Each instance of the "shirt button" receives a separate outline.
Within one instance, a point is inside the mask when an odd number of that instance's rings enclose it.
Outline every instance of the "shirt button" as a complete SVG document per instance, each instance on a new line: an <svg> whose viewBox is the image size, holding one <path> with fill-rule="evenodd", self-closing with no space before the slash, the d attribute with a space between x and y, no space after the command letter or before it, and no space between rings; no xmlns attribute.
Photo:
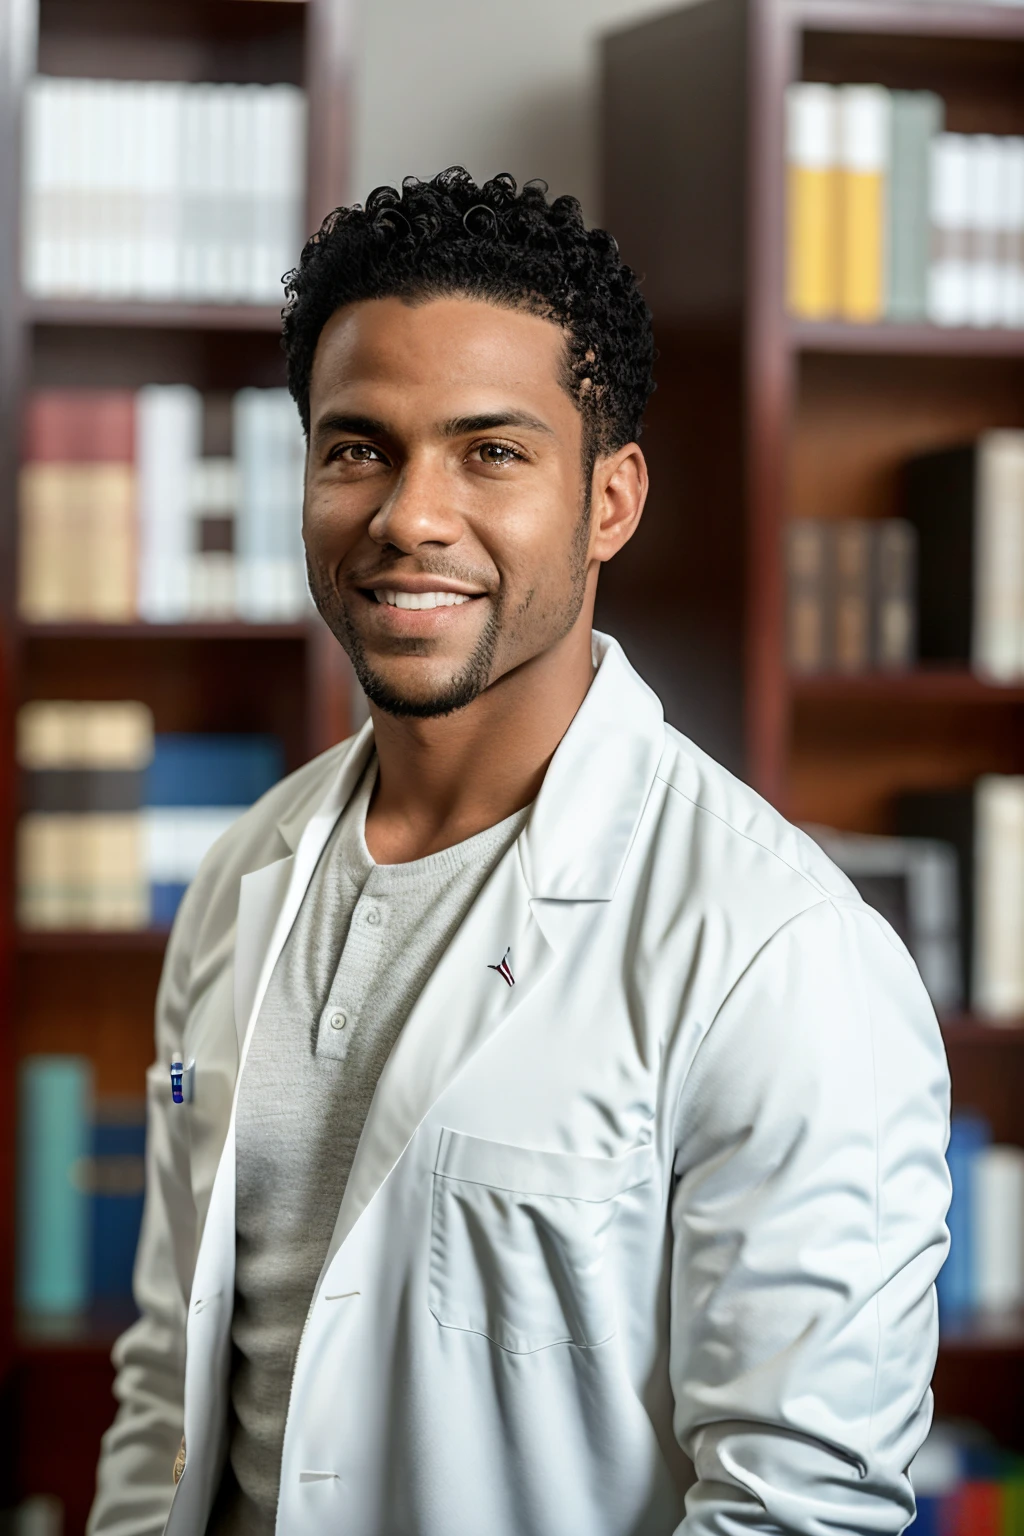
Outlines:
<svg viewBox="0 0 1024 1536"><path fill-rule="evenodd" d="M371 926L378 926L381 920L379 910L375 908L370 908L367 913L366 920L367 924Z"/></svg>
<svg viewBox="0 0 1024 1536"><path fill-rule="evenodd" d="M329 1022L331 1029L340 1031L345 1028L347 1021L347 1016L345 1012L341 1011L335 1011L330 1014L329 1018Z"/></svg>

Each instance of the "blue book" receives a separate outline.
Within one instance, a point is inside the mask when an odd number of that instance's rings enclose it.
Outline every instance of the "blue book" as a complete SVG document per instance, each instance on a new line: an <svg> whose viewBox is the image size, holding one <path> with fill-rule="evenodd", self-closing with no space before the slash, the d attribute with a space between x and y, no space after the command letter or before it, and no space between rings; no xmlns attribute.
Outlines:
<svg viewBox="0 0 1024 1536"><path fill-rule="evenodd" d="M920 1495L916 1497L917 1516L906 1529L913 1532L915 1536L941 1536L942 1528L940 1521L943 1503L942 1497Z"/></svg>
<svg viewBox="0 0 1024 1536"><path fill-rule="evenodd" d="M145 1183L145 1099L110 1099L98 1103L93 1128L92 1177L92 1240L91 1291L93 1301L102 1306L132 1302L132 1274L142 1217Z"/></svg>
<svg viewBox="0 0 1024 1536"><path fill-rule="evenodd" d="M89 1301L89 1168L92 1086L92 1064L83 1057L50 1055L25 1057L19 1069L18 1097L17 1304L23 1311L43 1316L66 1317L84 1310Z"/></svg>
<svg viewBox="0 0 1024 1536"><path fill-rule="evenodd" d="M977 1294L974 1266L974 1215L971 1189L972 1169L975 1158L991 1141L991 1128L982 1115L969 1111L953 1114L947 1157L952 1183L952 1198L947 1220L951 1241L949 1254L936 1282L941 1318L951 1320L975 1307Z"/></svg>
<svg viewBox="0 0 1024 1536"><path fill-rule="evenodd" d="M277 738L262 735L176 734L156 735L153 760L146 772L143 802L148 806L236 806L252 804L284 775L284 757L282 745Z"/></svg>

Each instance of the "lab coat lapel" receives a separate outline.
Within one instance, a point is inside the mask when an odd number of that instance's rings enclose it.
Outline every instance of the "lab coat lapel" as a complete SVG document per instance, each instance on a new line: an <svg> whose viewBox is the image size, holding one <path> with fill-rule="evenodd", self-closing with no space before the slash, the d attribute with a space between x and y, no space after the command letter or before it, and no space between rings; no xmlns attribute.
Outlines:
<svg viewBox="0 0 1024 1536"><path fill-rule="evenodd" d="M478 1051L512 1018L548 970L556 954L533 914L517 842L499 862L415 1004L380 1077L363 1130L322 1274L398 1161L427 1112ZM498 969L507 952L511 986Z"/></svg>

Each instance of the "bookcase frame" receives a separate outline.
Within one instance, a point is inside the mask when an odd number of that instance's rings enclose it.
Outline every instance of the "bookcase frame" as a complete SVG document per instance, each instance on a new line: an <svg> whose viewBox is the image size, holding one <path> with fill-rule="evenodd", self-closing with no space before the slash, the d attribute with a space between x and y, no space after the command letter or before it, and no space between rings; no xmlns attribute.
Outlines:
<svg viewBox="0 0 1024 1536"><path fill-rule="evenodd" d="M1024 772L1024 682L1000 688L959 669L922 668L900 675L791 677L786 665L783 530L788 515L831 515L838 507L805 504L825 487L846 516L895 513L897 445L930 447L997 425L1024 426L1024 330L798 321L785 312L785 93L799 79L936 89L949 103L948 126L958 131L1024 132L1024 8L921 0L697 0L689 6L612 33L604 42L601 116L604 218L642 281L655 318L657 386L642 439L652 469L652 496L637 538L603 574L599 613L664 697L669 718L791 816L863 831L889 832L895 790L970 780L977 772ZM943 1336L935 1382L938 1411L974 1417L1016 1448L1024 1450L1024 1316L969 1319ZM987 1113L998 1139L1024 1145L1024 1024L996 1029L967 1017L943 1022L956 1102Z"/></svg>
<svg viewBox="0 0 1024 1536"><path fill-rule="evenodd" d="M162 933L17 933L14 920L14 835L18 790L13 761L13 722L18 703L35 696L142 697L156 689L158 729L215 728L223 708L231 729L284 729L289 768L349 734L352 715L352 677L340 648L319 619L293 624L194 623L169 625L24 624L16 610L16 541L19 440L25 392L34 383L88 385L94 361L103 382L133 387L147 381L150 361L173 374L178 359L200 386L219 389L285 381L275 341L281 318L276 306L42 299L23 296L20 284L21 124L25 88L40 56L52 72L177 79L175 60L186 61L182 79L276 79L274 49L266 40L276 27L289 41L282 55L295 78L296 61L308 99L307 229L349 196L352 11L350 0L147 0L0 0L0 860L0 1044L6 1062L0 1085L0 1508L32 1493L54 1493L64 1501L66 1536L82 1533L92 1494L99 1437L113 1415L109 1347L123 1319L94 1316L66 1336L25 1335L13 1312L16 1060L25 1050L82 1049L98 1060L97 1072L118 1074L142 1093L141 1070L152 1048L152 1005L165 942ZM114 1014L82 1024L114 997ZM96 39L117 43L107 63Z"/></svg>

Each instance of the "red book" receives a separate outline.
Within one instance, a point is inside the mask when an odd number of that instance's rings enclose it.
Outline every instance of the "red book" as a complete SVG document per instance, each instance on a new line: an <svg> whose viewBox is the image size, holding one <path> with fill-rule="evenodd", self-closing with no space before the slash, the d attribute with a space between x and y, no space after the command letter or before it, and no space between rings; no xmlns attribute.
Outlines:
<svg viewBox="0 0 1024 1536"><path fill-rule="evenodd" d="M1003 1491L999 1483L980 1482L966 1482L946 1501L941 1526L943 1536L1002 1536L1002 1513Z"/></svg>
<svg viewBox="0 0 1024 1536"><path fill-rule="evenodd" d="M23 462L91 463L134 462L134 393L122 390L54 389L34 391L28 398L23 443Z"/></svg>

